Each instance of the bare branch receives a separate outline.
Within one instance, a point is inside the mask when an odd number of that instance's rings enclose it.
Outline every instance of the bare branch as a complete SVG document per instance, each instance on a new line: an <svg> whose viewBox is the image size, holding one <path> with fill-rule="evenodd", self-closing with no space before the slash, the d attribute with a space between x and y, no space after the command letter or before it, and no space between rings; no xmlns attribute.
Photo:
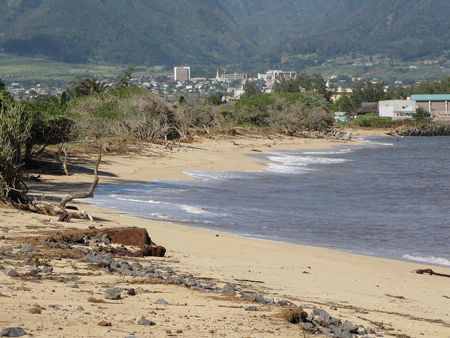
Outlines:
<svg viewBox="0 0 450 338"><path fill-rule="evenodd" d="M64 209L66 205L66 204L71 201L75 199L77 199L92 198L94 195L94 191L99 181L98 170L99 165L101 161L102 153L102 146L100 143L98 146L98 155L96 163L94 170L95 177L93 182L90 187L89 191L86 193L75 193L65 196L62 200L60 204Z"/></svg>

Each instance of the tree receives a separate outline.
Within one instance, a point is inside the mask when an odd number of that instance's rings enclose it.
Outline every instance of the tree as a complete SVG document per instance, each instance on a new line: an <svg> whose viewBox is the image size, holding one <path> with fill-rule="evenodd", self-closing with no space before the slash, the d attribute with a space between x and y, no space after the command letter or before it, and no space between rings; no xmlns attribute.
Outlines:
<svg viewBox="0 0 450 338"><path fill-rule="evenodd" d="M219 92L212 94L209 98L210 105L211 104L216 106L221 104L224 103L223 98L223 93Z"/></svg>
<svg viewBox="0 0 450 338"><path fill-rule="evenodd" d="M320 74L316 73L317 74L314 74L311 80L312 82L312 88L320 94L329 102L331 101L331 97L332 93L327 86L326 82L324 79Z"/></svg>
<svg viewBox="0 0 450 338"><path fill-rule="evenodd" d="M108 90L109 86L104 83L105 82L98 81L97 82L95 78L90 79L88 78L83 80L77 85L75 89L76 93L78 96L89 95L100 94L104 93Z"/></svg>
<svg viewBox="0 0 450 338"><path fill-rule="evenodd" d="M309 91L313 89L311 77L306 73L304 72L299 75L298 75L297 79L296 79L299 85L299 86L302 90L303 91Z"/></svg>
<svg viewBox="0 0 450 338"><path fill-rule="evenodd" d="M30 124L30 128L29 135L25 141L25 156L24 161L26 165L30 164L31 160L42 153L48 145L54 145L69 141L71 136L74 123L71 119L66 116L65 109L61 106L59 102L42 102L38 100L34 100L30 102L24 102L22 105Z"/></svg>
<svg viewBox="0 0 450 338"><path fill-rule="evenodd" d="M426 109L422 107L418 107L417 109L416 107L416 113L412 114L413 118L415 119L416 123L421 123L428 122L430 119L430 114Z"/></svg>
<svg viewBox="0 0 450 338"><path fill-rule="evenodd" d="M6 89L6 85L5 84L1 79L0 77L0 91L4 91Z"/></svg>
<svg viewBox="0 0 450 338"><path fill-rule="evenodd" d="M261 92L261 90L257 81L251 81L247 80L244 86L244 93L241 98L244 99L249 97L253 95L260 94Z"/></svg>
<svg viewBox="0 0 450 338"><path fill-rule="evenodd" d="M26 200L23 189L26 191L26 186L23 180L23 164L21 154L22 147L30 135L31 124L27 115L21 105L15 102L12 98L7 97L2 99L0 106L0 198L3 202L10 203L24 203Z"/></svg>
<svg viewBox="0 0 450 338"><path fill-rule="evenodd" d="M114 87L119 88L128 87L131 85L130 83L132 76L133 71L134 73L135 67L136 66L128 66L127 70L126 70L121 74L118 76L118 80Z"/></svg>
<svg viewBox="0 0 450 338"><path fill-rule="evenodd" d="M299 82L291 78L288 79L284 78L279 78L281 79L277 80L273 88L273 91L277 93L285 93L287 92L296 93L300 92L300 87Z"/></svg>

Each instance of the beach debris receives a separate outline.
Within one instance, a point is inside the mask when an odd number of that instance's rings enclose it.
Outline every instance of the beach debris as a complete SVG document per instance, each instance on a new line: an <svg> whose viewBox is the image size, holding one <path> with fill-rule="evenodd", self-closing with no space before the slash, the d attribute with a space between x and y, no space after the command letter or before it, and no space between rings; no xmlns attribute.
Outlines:
<svg viewBox="0 0 450 338"><path fill-rule="evenodd" d="M266 282L258 280L242 279L236 279L235 277L235 281L242 282L260 283L261 284L265 283Z"/></svg>
<svg viewBox="0 0 450 338"><path fill-rule="evenodd" d="M101 321L96 325L105 327L109 326L112 326L112 323L111 322L103 321L105 320Z"/></svg>
<svg viewBox="0 0 450 338"><path fill-rule="evenodd" d="M28 334L20 327L11 327L9 328L2 329L2 331L0 331L0 337L20 337Z"/></svg>
<svg viewBox="0 0 450 338"><path fill-rule="evenodd" d="M443 295L445 296L442 297L449 299L450 299L450 296Z"/></svg>
<svg viewBox="0 0 450 338"><path fill-rule="evenodd" d="M415 273L420 274L426 274L450 278L450 274L446 274L434 272L432 269L418 269L420 270L415 270Z"/></svg>
<svg viewBox="0 0 450 338"><path fill-rule="evenodd" d="M139 325L152 326L156 325L156 323L152 321L145 318L146 317L141 317L141 319L136 323Z"/></svg>
<svg viewBox="0 0 450 338"><path fill-rule="evenodd" d="M403 296L397 296L389 294L385 294L385 296L398 299L404 300L407 299Z"/></svg>
<svg viewBox="0 0 450 338"><path fill-rule="evenodd" d="M281 316L286 320L291 323L296 324L298 324L302 322L305 322L308 315L307 312L304 311L302 307L295 307L291 308L285 309L282 312Z"/></svg>
<svg viewBox="0 0 450 338"><path fill-rule="evenodd" d="M31 308L29 312L32 314L41 314L42 312L39 308L33 307L35 308Z"/></svg>

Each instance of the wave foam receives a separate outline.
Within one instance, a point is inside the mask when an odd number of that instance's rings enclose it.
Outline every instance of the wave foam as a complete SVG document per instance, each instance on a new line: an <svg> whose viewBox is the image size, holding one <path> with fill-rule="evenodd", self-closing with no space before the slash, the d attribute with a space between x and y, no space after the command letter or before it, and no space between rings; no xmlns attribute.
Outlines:
<svg viewBox="0 0 450 338"><path fill-rule="evenodd" d="M187 205L183 205L181 208L187 212L191 214L203 214L207 212L201 208Z"/></svg>
<svg viewBox="0 0 450 338"><path fill-rule="evenodd" d="M275 163L267 163L268 170L274 172L296 174L300 174L311 169L306 169L307 166L315 164L333 164L344 163L352 160L347 159L335 158L331 158L312 156L295 155L279 153L273 153L273 156L269 156L268 159Z"/></svg>
<svg viewBox="0 0 450 338"><path fill-rule="evenodd" d="M134 199L130 198L116 197L117 200L124 201L134 202L141 203L157 204L161 204L161 202L153 200L142 200ZM110 196L113 197L115 196Z"/></svg>
<svg viewBox="0 0 450 338"><path fill-rule="evenodd" d="M337 151L333 151L315 152L302 152L302 154L309 155L330 155L345 154L349 153L354 152L354 149L344 149Z"/></svg>
<svg viewBox="0 0 450 338"><path fill-rule="evenodd" d="M407 254L406 254L402 256L402 258L415 261L421 262L428 263L445 266L450 266L450 260L445 258L431 256L427 257L415 256Z"/></svg>
<svg viewBox="0 0 450 338"><path fill-rule="evenodd" d="M375 142L375 141L368 140L361 138L357 138L356 140L360 142L366 143L369 144L379 145L386 146L394 146L394 143Z"/></svg>

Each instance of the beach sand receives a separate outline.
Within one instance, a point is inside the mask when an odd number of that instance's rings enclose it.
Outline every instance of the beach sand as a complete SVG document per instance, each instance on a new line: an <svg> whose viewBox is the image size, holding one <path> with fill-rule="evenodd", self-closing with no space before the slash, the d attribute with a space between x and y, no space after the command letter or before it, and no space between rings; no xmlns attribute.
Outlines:
<svg viewBox="0 0 450 338"><path fill-rule="evenodd" d="M313 307L321 308L342 321L373 328L379 335L397 337L450 337L450 278L416 274L415 269L431 268L427 265L357 255L325 249L250 239L220 232L133 218L123 212L98 208L83 199L71 204L85 210L95 217L95 222L75 220L69 223L58 223L54 217L33 214L11 209L0 209L0 234L6 237L0 240L0 248L12 244L12 252L22 254L16 245L26 237L36 237L46 230L85 229L94 225L97 229L119 226L134 226L146 228L153 241L167 249L166 258L145 257L140 259L141 264L151 264L164 271L172 268L178 276L189 276L214 282L221 286L227 282L235 284L240 288L278 300L288 300L303 307L310 314ZM63 253L55 253L48 263L54 270L52 276L12 278L0 273L0 328L18 326L38 337L129 337L163 337L168 336L191 337L308 337L313 336L279 317L282 307L257 303L236 297L193 290L186 287L156 283L143 278L108 273L105 269L96 269L80 260L64 258ZM151 181L157 179L193 179L185 171L265 170L259 160L246 154L279 150L320 149L343 145L344 141L317 139L303 139L274 136L251 136L217 137L213 139L204 138L169 150L159 145L142 145L139 154L120 155L105 153L100 166L100 184L114 184ZM43 182L30 184L30 193L56 200L67 193L87 190L93 178L91 170L94 161L93 156L80 165L69 167L74 175L66 177L40 173ZM104 300L104 290L114 287L140 289L136 296L126 295L120 301ZM22 277L30 267L14 260L10 250L0 261L2 268L14 267ZM156 326L136 325L141 316L154 321ZM67 280L69 275L78 275L78 288L70 288L76 282ZM450 268L430 267L435 271L450 275ZM41 314L30 314L30 308L43 307ZM89 297L106 301L102 303L88 302ZM113 325L104 327L96 325L103 320ZM164 299L169 305L154 304L159 299ZM258 311L247 311L248 306L256 306Z"/></svg>

